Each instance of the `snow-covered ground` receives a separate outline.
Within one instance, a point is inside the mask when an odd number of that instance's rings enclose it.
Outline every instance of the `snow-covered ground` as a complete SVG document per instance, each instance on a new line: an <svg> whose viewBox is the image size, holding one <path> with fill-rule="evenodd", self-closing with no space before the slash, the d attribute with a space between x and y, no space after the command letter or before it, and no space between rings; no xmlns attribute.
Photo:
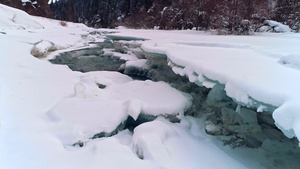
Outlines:
<svg viewBox="0 0 300 169"><path fill-rule="evenodd" d="M103 71L83 73L72 71L66 66L50 64L46 59L35 58L48 56L48 59L61 52L94 46L88 43L103 41L104 35L95 32L105 31L107 32L116 31L120 32L110 36L137 37L151 40L141 42L144 52L161 54L167 57L170 65L177 74L189 76L190 81L210 88L217 85L225 85L226 94L239 103L251 107L256 107L259 111L274 110L273 116L278 127L284 131L287 136L300 138L300 96L299 92L300 80L299 64L300 52L300 34L262 34L251 36L218 36L196 31L170 31L121 29L117 30L95 30L80 24L69 23L65 26L58 21L30 16L23 12L0 4L0 168L7 169L29 168L34 169L115 168L137 169L144 168L192 169L201 168L221 169L264 168L261 163L265 158L256 161L242 160L229 151L225 152L215 144L215 140L204 132L204 120L183 116L183 112L192 104L189 95L173 88L164 82L138 81L117 72L107 72ZM156 120L138 125L133 132L126 130L107 138L90 139L97 133L111 133L129 117L137 119L139 114L159 116ZM125 58L127 66L134 65L140 67L147 68L145 60L138 60L131 55L111 53L116 57ZM182 120L180 123L171 123L165 116L173 115ZM98 84L106 87L99 89Z"/></svg>

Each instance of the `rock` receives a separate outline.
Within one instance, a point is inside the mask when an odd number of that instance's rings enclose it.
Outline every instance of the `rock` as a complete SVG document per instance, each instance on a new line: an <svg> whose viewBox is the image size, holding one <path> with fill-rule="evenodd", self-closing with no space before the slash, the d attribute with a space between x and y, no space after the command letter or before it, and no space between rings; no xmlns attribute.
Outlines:
<svg viewBox="0 0 300 169"><path fill-rule="evenodd" d="M34 45L33 50L32 48L31 54L36 57L39 58L45 57L48 52L51 52L57 50L57 49L54 43L49 41L45 41L43 40Z"/></svg>
<svg viewBox="0 0 300 169"><path fill-rule="evenodd" d="M245 124L241 125L224 125L224 128L230 131L231 132L236 133L240 135L245 135L254 133L258 133L261 132L261 126L257 125L249 124L251 125Z"/></svg>
<svg viewBox="0 0 300 169"><path fill-rule="evenodd" d="M145 80L149 78L147 77L148 73L148 70L146 69L141 68L137 67L129 66L123 66L122 68L121 66L121 71L123 67L124 68L123 71L123 73L135 79L141 80Z"/></svg>
<svg viewBox="0 0 300 169"><path fill-rule="evenodd" d="M225 108L225 107L221 109L222 117L223 124L231 125L246 124L254 124L254 125L258 124L257 121L257 113L251 110L244 108L243 108L238 112L235 111L235 110L227 108Z"/></svg>
<svg viewBox="0 0 300 169"><path fill-rule="evenodd" d="M242 123L241 117L239 115L235 110L224 107L224 108L221 109L222 117L221 116L223 124L226 125L237 125Z"/></svg>
<svg viewBox="0 0 300 169"><path fill-rule="evenodd" d="M85 146L86 142L86 141L79 140L79 141L73 144L73 146L77 147L76 146L82 147Z"/></svg>
<svg viewBox="0 0 300 169"><path fill-rule="evenodd" d="M276 129L264 129L263 132L264 136L268 139L274 140L278 140L285 139L286 138L280 130Z"/></svg>
<svg viewBox="0 0 300 169"><path fill-rule="evenodd" d="M257 121L256 112L253 111L248 109L243 108L238 112L237 112L232 109L227 108L223 108L221 109L222 117L222 121L224 125L225 126L223 127L231 132L241 134L243 135L252 133L256 133L261 132L261 126L258 125Z"/></svg>
<svg viewBox="0 0 300 169"><path fill-rule="evenodd" d="M160 115L165 118L169 121L173 123L180 123L181 119L180 115L178 114L162 114L164 115Z"/></svg>
<svg viewBox="0 0 300 169"><path fill-rule="evenodd" d="M262 142L261 142L254 137L252 136L247 136L245 140L245 143L247 147L254 148L258 148L262 146Z"/></svg>
<svg viewBox="0 0 300 169"><path fill-rule="evenodd" d="M103 132L103 131L99 133L96 134L89 139L95 139L105 137L110 137L117 134L121 131L125 130L127 124L127 120L124 120L126 121L120 123L117 127L116 129L111 132L107 133L108 132Z"/></svg>
<svg viewBox="0 0 300 169"><path fill-rule="evenodd" d="M97 83L98 87L101 89L107 88L106 87L106 85L101 84Z"/></svg>
<svg viewBox="0 0 300 169"><path fill-rule="evenodd" d="M272 119L272 115L271 113L261 112L262 113L258 113L258 122L260 123L264 123L268 125L273 127L274 129L275 127L275 122L273 118Z"/></svg>
<svg viewBox="0 0 300 169"><path fill-rule="evenodd" d="M254 111L244 108L242 108L238 113L241 118L242 121L240 121L244 124L257 124L257 113Z"/></svg>
<svg viewBox="0 0 300 169"><path fill-rule="evenodd" d="M214 135L223 135L222 129L221 126L216 125L210 121L207 121L206 123L205 130L207 134Z"/></svg>

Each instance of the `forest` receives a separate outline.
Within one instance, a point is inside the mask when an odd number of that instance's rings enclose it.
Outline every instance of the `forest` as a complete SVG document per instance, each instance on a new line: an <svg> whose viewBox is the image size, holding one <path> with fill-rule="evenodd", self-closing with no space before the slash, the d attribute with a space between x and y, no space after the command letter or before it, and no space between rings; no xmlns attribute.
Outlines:
<svg viewBox="0 0 300 169"><path fill-rule="evenodd" d="M203 30L216 29L227 34L228 33L242 34L249 31L255 31L268 19L274 20L289 25L294 31L299 31L300 25L300 4L298 0L175 0L92 0L88 1L84 0L61 0L54 3L52 2L50 6L52 13L52 18L76 22L80 22L90 26L98 28L102 27L107 28L113 28L120 25L135 28L141 28L176 29L176 30L196 28L198 30Z"/></svg>
<svg viewBox="0 0 300 169"><path fill-rule="evenodd" d="M118 26L123 26L133 28L175 30L193 29L202 30L216 30L221 34L248 34L257 31L265 24L264 20L273 20L287 25L297 33L300 29L300 4L299 0L88 0L51 0L48 6L48 0L0 0L0 3L24 10L30 14L40 16L61 20L79 23L83 23L88 26L96 28L114 28Z"/></svg>

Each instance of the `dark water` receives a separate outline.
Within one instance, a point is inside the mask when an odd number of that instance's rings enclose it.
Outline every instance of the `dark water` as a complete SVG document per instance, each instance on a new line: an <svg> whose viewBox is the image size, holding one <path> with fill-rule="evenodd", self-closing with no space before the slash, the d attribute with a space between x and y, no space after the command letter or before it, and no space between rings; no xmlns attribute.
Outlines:
<svg viewBox="0 0 300 169"><path fill-rule="evenodd" d="M67 65L71 70L76 71L84 72L97 71L118 71L121 65L125 63L125 61L115 57L113 57L110 55L104 54L103 50L104 48L109 49L113 48L113 44L109 41L105 41L97 44L98 47L92 48L82 49L63 53L57 56L53 59L49 61L54 64L58 64Z"/></svg>

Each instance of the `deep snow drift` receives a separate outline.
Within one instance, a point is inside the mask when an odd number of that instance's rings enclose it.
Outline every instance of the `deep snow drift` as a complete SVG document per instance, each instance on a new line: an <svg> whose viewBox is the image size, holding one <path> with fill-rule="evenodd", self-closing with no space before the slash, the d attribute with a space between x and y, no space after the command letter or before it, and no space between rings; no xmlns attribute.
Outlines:
<svg viewBox="0 0 300 169"><path fill-rule="evenodd" d="M256 155L260 150L239 149L238 152L218 144L213 137L205 133L205 123L204 118L184 116L184 112L192 107L191 93L184 93L172 87L167 82L139 81L118 72L98 71L83 73L71 70L66 66L54 65L46 61L63 52L95 47L95 43L103 42L106 34L116 31L120 33L108 35L112 38L127 40L132 39L136 40L147 39L151 40L137 42L117 41L121 44L126 42L135 49L122 53L108 49L104 50L105 54L125 60L124 69L132 67L143 70L151 69L148 61L164 58L175 73L188 77L191 82L210 88L225 86L226 94L240 105L254 107L261 111L272 111L277 125L290 137L300 135L299 98L298 88L299 80L298 58L299 54L299 34L265 34L246 37L242 36L214 36L195 31L176 31L132 30L125 29L115 30L95 30L80 24L67 23L67 26L62 26L59 21L30 16L23 12L0 4L0 151L0 168L14 169L23 168L55 168L59 169L74 168L179 168L223 168L266 168L278 165L268 161L268 156ZM142 116L153 116L157 119L136 126L132 132L124 128L129 117L135 120ZM250 160L241 158L236 154L248 155ZM171 122L170 116L181 121L177 123ZM148 60L141 55L144 53L148 54Z"/></svg>

